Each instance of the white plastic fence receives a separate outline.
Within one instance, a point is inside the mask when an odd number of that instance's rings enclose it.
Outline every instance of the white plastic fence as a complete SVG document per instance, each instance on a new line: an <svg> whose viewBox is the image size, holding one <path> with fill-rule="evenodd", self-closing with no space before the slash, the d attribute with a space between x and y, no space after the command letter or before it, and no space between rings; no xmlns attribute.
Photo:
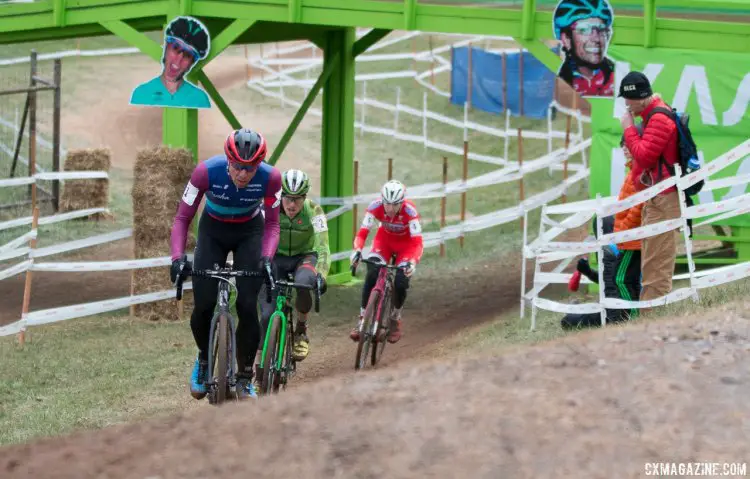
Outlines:
<svg viewBox="0 0 750 479"><path fill-rule="evenodd" d="M564 162L579 154L582 162L566 165L572 176L555 187L532 196L515 206L477 216L458 224L450 225L438 231L424 233L425 248L431 248L468 233L508 223L524 217L527 212L559 198L571 187L589 176L585 151L590 147L591 139L583 140L581 122L590 120L577 112L559 110L577 117L578 133L569 135L571 142L569 148L553 150L551 138L564 138L566 132L552 132L550 116L547 133L522 131L523 137L548 141L548 154L536 159L524 161L522 166L507 160L508 140L517 137L517 130L509 128L509 116L506 116L505 129L498 129L469 121L465 110L462 122L432 112L427 109L427 96L425 92L421 111L401 104L388 105L373 98L358 98L359 104L394 112L394 126L392 130L368 126L365 117L358 127L363 131L392 135L397 139L422 142L425 146L456 154L463 154L463 149L430 141L427 136L427 118L462 129L465 139L470 129L505 139L505 154L504 158L479 155L470 152L468 158L499 165L497 170L464 181L458 180L447 184L433 183L410 187L410 197L416 199L437 198L459 194L467 190L521 180L527 174L544 169L561 170ZM28 271L69 272L124 270L166 266L172 263L169 257L101 262L35 262L39 258L68 252L127 238L133 234L130 229L114 232L43 248L31 249L25 244L38 234L35 229L0 247L0 261L21 257L26 257L23 261L0 271L0 280ZM174 290L158 292L46 310L29 312L16 322L0 328L0 337L25 331L28 326L38 325L117 310L131 305L173 298ZM50 174L43 172L31 178L0 180L0 187L32 183L41 179L106 178L106 172L67 172ZM331 219L351 209L356 204L366 204L376 197L377 192L346 198L319 198L320 204L340 206L326 216ZM424 128L422 136L410 136L398 130L398 121L400 113L421 118ZM39 224L46 224L88 215L106 209L97 209L69 213L41 218ZM0 230L32 224L29 216L0 224ZM420 34L411 33L402 37L382 42L369 50L376 50ZM414 77L422 84L440 96L447 95L422 80L421 74ZM347 258L352 251L343 251L332 254L333 261ZM105 54L134 53L133 49L107 50ZM376 54L359 56L360 61L378 61ZM425 52L412 55L420 62L425 56ZM286 73L279 73L279 79L290 78ZM277 55L288 53L290 49L278 50ZM292 48L310 48L309 43ZM187 283L184 288L190 289L191 285Z"/></svg>
<svg viewBox="0 0 750 479"><path fill-rule="evenodd" d="M450 94L429 82L429 76L451 72L451 62L442 56L455 47L461 47L493 39L498 40L513 41L512 37L473 36L459 41L427 51L411 53L375 54L371 52L423 35L421 32L412 32L379 43L370 48L367 53L358 56L355 62L360 63L401 60L437 64L436 68L420 72L413 70L404 70L355 75L355 80L362 83L362 94L355 98L355 103L361 106L359 118L355 119L354 126L362 133L373 133L399 140L413 142L444 153L463 154L463 144L449 145L430 139L428 120L461 130L464 140L468 138L469 130L496 137L504 141L504 157L469 152L469 159L502 165L512 161L508 159L508 139L518 138L518 129L510 127L510 111L506 110L505 127L501 129L469 120L468 104L464 104L463 119L459 120L429 110L429 93L442 97L440 101L450 98ZM276 58L268 58L263 55L252 56L248 60L251 67L264 73L248 81L248 87L268 97L279 99L282 106L289 105L300 108L302 102L289 96L289 89L303 90L305 95L317 79L311 77L310 72L321 67L323 60L314 44L308 42L275 51ZM380 81L399 78L412 78L424 88L421 109L403 104L400 86L395 88L395 103L389 103L379 98L368 97L367 90L368 80ZM574 117L578 124L578 131L569 135L571 142L583 140L582 122L590 122L590 117L564 107L553 101L548 112L548 127L546 132L521 129L521 138L547 141L551 152L553 139L564 139L568 132L552 129L552 108ZM367 113L372 108L392 113L392 127L375 126L367 121ZM422 126L422 134L411 134L399 129L405 114L406 118L419 121ZM311 105L308 112L321 118L322 110ZM526 50L515 48L490 51L515 53ZM280 57L297 53L302 57L282 58ZM295 76L304 73L306 78Z"/></svg>
<svg viewBox="0 0 750 479"><path fill-rule="evenodd" d="M715 268L697 272L692 257L693 246L688 232L687 219L693 219L693 228L750 212L750 193L723 200L686 207L684 200L684 190L701 180L706 180L703 190L707 191L737 185L747 184L747 179L743 176L710 181L708 177L750 155L750 139L715 159L697 171L682 178L672 177L623 200L618 200L616 196L551 206L543 205L539 236L527 245L527 235L524 231L523 266L521 293L521 316L524 317L525 306L530 300L532 308L531 329L536 329L537 308L562 313L600 313L602 325L606 324L606 309L630 309L662 306L689 298L699 299L698 290L740 280L750 276L750 262ZM610 244L652 237L676 229L681 229L688 263L688 273L674 276L674 280L689 280L689 285L650 301L628 301L604 296L603 266L603 248ZM545 287L552 283L563 284L568 282L569 276L561 273L578 255L597 252L599 282L599 301L585 304L568 304L539 297ZM676 186L680 197L681 214L680 218L615 233L603 234L602 219L642 203L671 187ZM561 233L581 226L590 220L595 214L597 218L597 238L590 237L582 242L554 241ZM534 286L529 292L525 291L526 259L535 259ZM541 272L541 264L562 261L550 272ZM562 221L551 219L551 215L569 215ZM582 277L582 283L591 283L588 279Z"/></svg>

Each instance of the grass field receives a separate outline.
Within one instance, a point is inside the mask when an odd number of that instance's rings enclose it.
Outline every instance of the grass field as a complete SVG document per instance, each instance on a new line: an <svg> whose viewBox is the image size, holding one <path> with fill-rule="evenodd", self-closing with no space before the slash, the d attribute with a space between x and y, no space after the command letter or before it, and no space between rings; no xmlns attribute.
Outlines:
<svg viewBox="0 0 750 479"><path fill-rule="evenodd" d="M19 351L12 338L0 338L0 353L6 366L0 373L0 387L4 393L0 408L0 444L27 441L34 438L136 420L163 413L174 413L196 406L186 395L185 383L194 355L193 340L187 322L144 323L121 313L78 319L32 329L32 342ZM414 144L400 143L376 134L356 135L356 156L360 163L360 192L376 192L386 177L386 158L394 157L394 176L410 185L442 180L442 153ZM413 288L456 287L445 282L452 272L507 255L520 255L521 229L518 221L467 235L464 249L460 249L456 240L448 244L446 258L439 258L439 248L427 249L419 272L413 283ZM532 335L526 332L528 321L520 322L516 307L484 328L464 332L455 339L460 346L456 351L524 344L562 335L552 315L539 317L540 330ZM130 225L132 210L130 195L132 173L112 171L111 208L115 215L114 224L69 222L40 229L40 246L78 238ZM360 288L331 288L314 334L322 340L350 323L357 309ZM469 191L467 208L469 217L505 208L519 203L517 182ZM411 79L393 82L368 83L368 95L393 103L396 85L401 86L403 102L419 108L423 89ZM278 111L279 103L241 86L221 93L234 109L250 103ZM525 184L527 197L559 183L561 174L541 171L529 176ZM503 156L503 142L498 139L474 133L470 139L471 151ZM439 228L440 199L417 201L427 232ZM97 68L97 59L76 59L75 68L65 68L64 83L74 84ZM460 147L462 131L430 121L429 136ZM429 109L456 119L463 119L463 109L432 95ZM320 132L314 129L300 131L293 141L306 148L319 150ZM547 141L529 140L524 142L524 158L532 159L547 153ZM505 119L472 110L471 119L502 129ZM547 130L546 120L512 119L512 125L539 131ZM457 221L460 207L459 194L447 200L448 225ZM489 172L497 167L473 161L469 163L469 177ZM450 180L460 178L461 157L448 156ZM406 131L421 132L421 122L403 119L400 127ZM25 232L25 227L0 233L0 244ZM586 198L585 186L570 192L569 201ZM388 123L390 117L373 113L367 121ZM529 216L530 232L538 228L538 211ZM509 159L516 159L518 145L512 140L509 150ZM76 88L72 85L64 102L75 102ZM411 67L408 61L387 66L395 70ZM564 118L558 117L554 129L564 129ZM73 47L64 43L55 45L55 50ZM416 49L425 48L426 39L420 39ZM408 41L399 48L412 48ZM286 107L290 119L294 110ZM562 146L561 141L555 141L554 148Z"/></svg>

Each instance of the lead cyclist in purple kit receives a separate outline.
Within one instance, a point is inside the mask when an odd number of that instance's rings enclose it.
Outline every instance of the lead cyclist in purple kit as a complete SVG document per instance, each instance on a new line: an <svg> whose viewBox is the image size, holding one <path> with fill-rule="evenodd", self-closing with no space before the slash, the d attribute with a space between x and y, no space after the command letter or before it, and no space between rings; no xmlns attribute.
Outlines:
<svg viewBox="0 0 750 479"><path fill-rule="evenodd" d="M276 252L279 241L279 215L281 196L281 175L278 169L264 162L267 150L266 140L260 133L244 128L232 132L225 141L223 155L216 155L202 162L195 168L185 189L171 230L171 253L172 263L170 278L174 283L187 265L187 257L184 253L188 229L205 194L206 200L204 210L200 218L197 242L193 261L195 270L212 269L215 263L224 266L230 250L233 254L234 269L265 272ZM257 397L253 382L253 364L260 338L257 302L263 279L259 277L237 277L236 281L238 290L236 307L239 319L236 335L238 371L237 376L237 394L241 399ZM218 291L218 279L197 277L192 278L194 299L194 307L190 323L198 351L191 377L190 392L195 399L201 399L207 395L206 383L208 378L208 348L211 320L215 309Z"/></svg>

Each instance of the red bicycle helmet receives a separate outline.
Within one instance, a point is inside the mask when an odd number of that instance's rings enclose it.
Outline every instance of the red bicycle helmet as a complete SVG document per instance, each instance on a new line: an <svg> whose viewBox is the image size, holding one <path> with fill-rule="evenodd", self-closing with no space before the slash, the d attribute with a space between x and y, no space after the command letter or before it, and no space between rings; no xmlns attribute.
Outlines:
<svg viewBox="0 0 750 479"><path fill-rule="evenodd" d="M246 128L242 128L229 134L225 141L224 148L228 161L246 166L254 166L259 164L265 159L267 151L267 144L265 138L259 133Z"/></svg>

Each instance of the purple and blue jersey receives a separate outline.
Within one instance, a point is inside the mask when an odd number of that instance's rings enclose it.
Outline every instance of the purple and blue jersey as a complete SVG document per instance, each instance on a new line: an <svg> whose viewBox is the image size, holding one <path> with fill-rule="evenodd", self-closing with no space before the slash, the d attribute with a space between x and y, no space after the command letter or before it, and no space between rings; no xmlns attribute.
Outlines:
<svg viewBox="0 0 750 479"><path fill-rule="evenodd" d="M225 155L218 155L202 162L195 168L185 189L175 217L171 235L171 256L173 260L181 257L185 249L188 228L202 200L205 195L205 212L216 220L233 223L243 223L249 221L259 214L262 207L265 214L265 225L261 256L274 257L279 241L279 218L281 191L281 176L279 170L265 162L261 163L254 176L246 187L240 189L235 186L228 173L228 161Z"/></svg>

